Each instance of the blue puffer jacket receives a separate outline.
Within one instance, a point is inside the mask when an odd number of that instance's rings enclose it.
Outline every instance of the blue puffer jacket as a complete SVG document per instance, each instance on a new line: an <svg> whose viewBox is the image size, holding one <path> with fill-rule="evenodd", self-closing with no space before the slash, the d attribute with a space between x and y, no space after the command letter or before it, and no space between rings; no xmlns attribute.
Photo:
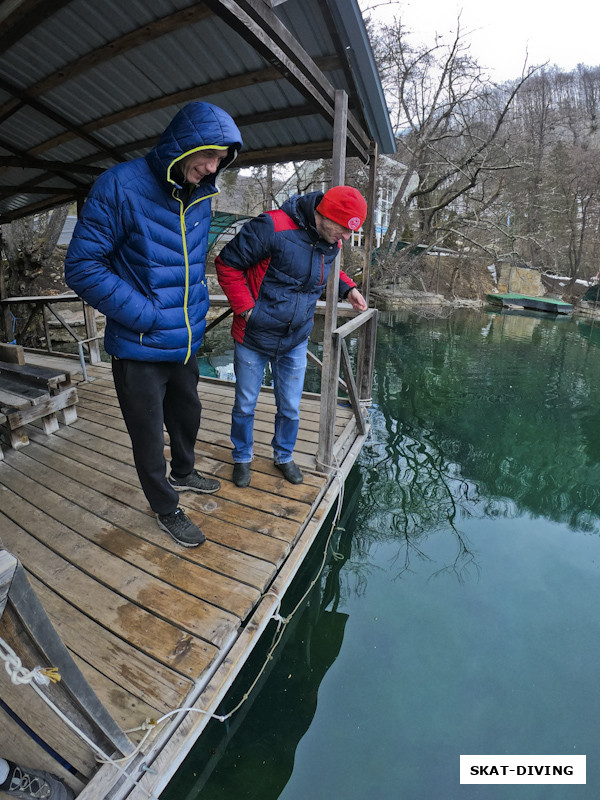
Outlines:
<svg viewBox="0 0 600 800"><path fill-rule="evenodd" d="M181 109L169 124L156 147L145 156L116 166L99 177L89 194L74 232L65 261L65 281L83 299L106 316L105 350L113 356L144 361L187 361L202 343L209 300L205 277L205 261L211 217L211 197L218 193L215 174L205 177L197 187L181 186L176 179L175 163L192 152L216 146L228 146L228 153L221 163L219 173L232 162L242 144L240 132L230 116L223 110L209 103L193 102Z"/></svg>
<svg viewBox="0 0 600 800"><path fill-rule="evenodd" d="M320 191L304 195L295 195L283 204L278 211L264 213L244 224L240 231L221 251L215 262L219 282L234 312L232 334L235 340L254 350L272 357L282 355L308 338L312 329L316 303L325 289L330 270L339 251L339 243L331 244L320 238L315 225L315 208L324 196ZM339 296L342 300L356 284L340 269ZM253 312L247 322L239 314L251 307Z"/></svg>

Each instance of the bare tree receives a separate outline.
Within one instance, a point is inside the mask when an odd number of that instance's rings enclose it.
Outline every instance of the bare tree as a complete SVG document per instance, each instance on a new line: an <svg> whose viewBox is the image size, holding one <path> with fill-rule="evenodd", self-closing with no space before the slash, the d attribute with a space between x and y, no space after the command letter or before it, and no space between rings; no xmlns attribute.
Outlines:
<svg viewBox="0 0 600 800"><path fill-rule="evenodd" d="M588 230L596 241L600 219L600 168L597 151L582 147L566 147L560 143L553 154L552 163L556 190L554 196L556 214L563 226L563 245L560 252L566 252L568 269L568 277L575 279L581 275L587 251L589 253Z"/></svg>
<svg viewBox="0 0 600 800"><path fill-rule="evenodd" d="M548 269L573 278L588 277L596 273L599 254L598 233L600 228L597 118L600 93L600 70L579 66L574 72L562 73L555 67L543 69L523 87L516 98L507 126L510 132L510 148L522 167L506 175L500 199L496 204L499 240L504 232L507 250L517 259L539 269Z"/></svg>
<svg viewBox="0 0 600 800"><path fill-rule="evenodd" d="M65 205L44 213L16 220L1 227L2 259L2 285L5 296L20 296L38 293L35 289L37 279L50 269L57 244L68 214L69 206Z"/></svg>
<svg viewBox="0 0 600 800"><path fill-rule="evenodd" d="M505 125L509 111L518 93L534 71L530 69L510 87L498 87L491 84L469 52L469 45L458 20L455 34L449 43L438 37L430 47L411 45L400 19L371 31L377 39L376 51L383 83L391 107L398 136L398 158L407 168L390 209L388 226L380 251L391 255L395 272L406 269L409 249L398 255L395 244L404 231L410 230L413 245L455 245L466 223L471 227L483 218L500 191L502 176L518 164L507 144L508 136Z"/></svg>

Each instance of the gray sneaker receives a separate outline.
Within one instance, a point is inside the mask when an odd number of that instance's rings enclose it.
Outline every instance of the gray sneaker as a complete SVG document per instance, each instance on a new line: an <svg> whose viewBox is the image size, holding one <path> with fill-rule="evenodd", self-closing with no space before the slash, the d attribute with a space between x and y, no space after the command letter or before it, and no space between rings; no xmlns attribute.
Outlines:
<svg viewBox="0 0 600 800"><path fill-rule="evenodd" d="M197 470L193 470L189 475L183 478L175 478L173 474L169 475L168 480L169 485L173 487L176 491L191 491L209 494L216 492L220 489L220 482L216 479L203 476Z"/></svg>
<svg viewBox="0 0 600 800"><path fill-rule="evenodd" d="M158 525L162 530L166 532L178 543L186 547L194 547L202 544L205 540L205 536L199 528L186 515L181 508L177 508L174 513L163 515L157 514L157 519Z"/></svg>
<svg viewBox="0 0 600 800"><path fill-rule="evenodd" d="M47 772L28 768L24 768L10 762L10 771L5 783L9 787L4 789L6 796L18 798L22 800L73 800L75 796L73 790L66 786L58 778Z"/></svg>

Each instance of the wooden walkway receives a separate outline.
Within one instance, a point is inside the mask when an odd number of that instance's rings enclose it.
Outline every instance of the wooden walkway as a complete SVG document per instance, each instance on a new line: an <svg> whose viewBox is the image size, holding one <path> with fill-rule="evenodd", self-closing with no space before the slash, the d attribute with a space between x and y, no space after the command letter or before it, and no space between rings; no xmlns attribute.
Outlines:
<svg viewBox="0 0 600 800"><path fill-rule="evenodd" d="M345 443L338 476L315 472L319 417L318 396L306 396L301 406L301 426L295 458L305 472L305 482L297 487L286 482L272 464L271 442L275 407L271 390L263 390L257 407L252 485L244 490L233 486L229 434L233 385L212 379L201 379L202 421L197 448L197 468L220 479L221 490L212 496L181 494L181 506L206 534L207 542L199 548L183 549L161 532L140 488L133 464L130 444L118 406L109 365L88 367L88 383L78 383L77 421L48 436L34 426L28 426L30 443L19 450L6 449L0 468L0 544L22 562L35 593L87 681L117 724L125 731L186 705L214 709L227 691L272 616L337 497L362 444L351 410L339 407L335 435ZM62 775L83 800L148 797L140 788L114 788L121 774L113 765L99 767L92 751L27 687L14 687L0 663L0 725L5 734L0 755ZM201 732L208 718L199 713L166 721L126 767L146 791L160 792ZM6 613L0 621L0 637L18 646L21 633ZM152 774L138 771L143 760L153 765ZM16 716L31 729L28 733L10 715ZM129 736L135 744L140 733ZM76 366L71 375L77 384Z"/></svg>

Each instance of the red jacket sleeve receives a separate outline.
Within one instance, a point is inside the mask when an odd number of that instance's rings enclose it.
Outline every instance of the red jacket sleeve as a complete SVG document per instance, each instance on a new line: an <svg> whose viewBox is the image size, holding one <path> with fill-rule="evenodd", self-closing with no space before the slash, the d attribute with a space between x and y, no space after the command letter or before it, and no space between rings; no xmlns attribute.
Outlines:
<svg viewBox="0 0 600 800"><path fill-rule="evenodd" d="M227 265L219 255L215 260L218 281L225 294L234 313L239 314L253 307L254 305L254 300L247 282L245 273L238 269Z"/></svg>
<svg viewBox="0 0 600 800"><path fill-rule="evenodd" d="M344 299L347 295L353 288L357 288L357 284L342 270L340 268L339 283L339 295L341 299Z"/></svg>

